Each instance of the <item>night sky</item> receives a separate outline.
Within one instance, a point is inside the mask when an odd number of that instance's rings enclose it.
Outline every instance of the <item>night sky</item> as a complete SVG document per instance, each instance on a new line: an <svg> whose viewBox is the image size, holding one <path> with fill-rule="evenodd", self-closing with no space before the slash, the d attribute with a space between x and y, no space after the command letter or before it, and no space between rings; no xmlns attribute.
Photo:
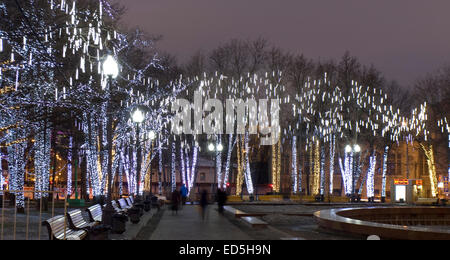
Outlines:
<svg viewBox="0 0 450 260"><path fill-rule="evenodd" d="M120 0L128 9L124 22L130 27L137 26L149 33L164 36L163 40L158 43L158 48L176 55L180 62L184 62L198 50L208 51L233 38L252 39L262 36L275 45L293 53L303 53L306 57L317 59L340 58L347 49L365 64L373 64L390 80L396 80L404 86L410 85L417 79L445 64L450 64L450 0L445 0Z"/></svg>

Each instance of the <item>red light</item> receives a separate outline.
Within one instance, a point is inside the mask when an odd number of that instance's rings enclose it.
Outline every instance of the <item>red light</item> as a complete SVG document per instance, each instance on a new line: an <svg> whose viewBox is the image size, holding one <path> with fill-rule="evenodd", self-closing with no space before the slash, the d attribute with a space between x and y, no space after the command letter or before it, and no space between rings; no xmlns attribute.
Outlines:
<svg viewBox="0 0 450 260"><path fill-rule="evenodd" d="M269 187L272 188L273 188L273 184L269 184Z"/></svg>
<svg viewBox="0 0 450 260"><path fill-rule="evenodd" d="M226 186L229 187L230 187L230 183L227 183Z"/></svg>

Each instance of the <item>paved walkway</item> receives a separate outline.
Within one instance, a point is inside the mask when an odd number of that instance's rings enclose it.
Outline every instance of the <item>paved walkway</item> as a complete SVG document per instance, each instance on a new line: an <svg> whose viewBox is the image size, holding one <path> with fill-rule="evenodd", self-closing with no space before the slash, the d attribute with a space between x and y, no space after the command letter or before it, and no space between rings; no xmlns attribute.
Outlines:
<svg viewBox="0 0 450 260"><path fill-rule="evenodd" d="M149 239L154 240L251 240L251 238L234 225L225 217L220 215L216 210L217 206L212 204L208 207L206 219L203 221L200 214L200 210L199 206L193 205L187 205L176 215L172 215L172 210L166 210L159 223L152 235Z"/></svg>

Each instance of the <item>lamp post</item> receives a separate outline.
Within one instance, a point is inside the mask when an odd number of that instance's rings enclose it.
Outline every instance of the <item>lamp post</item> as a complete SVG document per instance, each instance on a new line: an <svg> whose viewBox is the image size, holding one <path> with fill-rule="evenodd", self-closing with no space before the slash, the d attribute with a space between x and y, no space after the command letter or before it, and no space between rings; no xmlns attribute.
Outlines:
<svg viewBox="0 0 450 260"><path fill-rule="evenodd" d="M214 152L222 152L223 150L223 145L219 143L220 144L215 145L212 143L211 142L208 146L208 150L211 152L212 156L212 161L215 161L215 164L218 162L214 160ZM216 183L217 174L217 170L215 171L214 172L214 180L211 189L212 194L214 194ZM213 168L212 166L211 168Z"/></svg>
<svg viewBox="0 0 450 260"><path fill-rule="evenodd" d="M104 209L102 220L104 225L112 225L112 217L114 213L114 209L112 205L112 149L113 131L112 126L112 116L111 105L112 85L113 79L117 78L119 72L119 68L118 64L114 58L110 54L106 59L103 64L103 71L104 75L108 77L108 88L107 92L109 92L107 103L107 137L108 147L107 145L108 153L108 157L107 172L108 176L107 203L106 207Z"/></svg>
<svg viewBox="0 0 450 260"><path fill-rule="evenodd" d="M150 168L150 175L149 180L150 194L153 194L152 189L152 181L153 175L152 164L151 162L149 166ZM153 141L156 137L156 133L152 130L148 133L148 137L153 143Z"/></svg>
<svg viewBox="0 0 450 260"><path fill-rule="evenodd" d="M137 184L136 191L136 201L140 202L140 183L141 169L141 165L142 157L141 159L142 151L140 143L140 123L144 122L145 117L143 112L138 108L133 112L132 116L132 120L136 123L136 140L137 160L136 177L136 181L135 183Z"/></svg>
<svg viewBox="0 0 450 260"><path fill-rule="evenodd" d="M355 201L356 187L356 182L355 184L356 178L356 174L358 170L359 164L359 155L361 151L361 147L357 144L356 144L352 147L351 145L347 145L345 149L346 154L347 153L350 153L353 159L352 172L352 180L351 178L352 186L352 195L351 193L352 198L351 198L353 203Z"/></svg>

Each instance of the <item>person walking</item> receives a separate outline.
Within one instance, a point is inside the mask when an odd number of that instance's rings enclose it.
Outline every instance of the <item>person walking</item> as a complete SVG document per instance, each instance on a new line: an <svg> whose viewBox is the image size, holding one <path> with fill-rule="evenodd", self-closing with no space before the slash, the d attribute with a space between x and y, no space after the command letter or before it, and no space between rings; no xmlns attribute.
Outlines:
<svg viewBox="0 0 450 260"><path fill-rule="evenodd" d="M226 192L221 189L218 189L217 193L218 211L221 214L225 213L224 212L224 207L226 203L227 199L227 195Z"/></svg>
<svg viewBox="0 0 450 260"><path fill-rule="evenodd" d="M181 197L180 192L177 191L179 190L174 190L172 194L171 203L172 201L172 214L174 214L178 215L179 203L180 205Z"/></svg>
<svg viewBox="0 0 450 260"><path fill-rule="evenodd" d="M185 184L183 184L181 188L181 195L182 201L182 205L185 205L187 200L188 192L188 190Z"/></svg>
<svg viewBox="0 0 450 260"><path fill-rule="evenodd" d="M201 211L202 220L204 221L206 217L206 212L208 204L208 195L206 190L203 190L201 193L201 197L200 201Z"/></svg>

